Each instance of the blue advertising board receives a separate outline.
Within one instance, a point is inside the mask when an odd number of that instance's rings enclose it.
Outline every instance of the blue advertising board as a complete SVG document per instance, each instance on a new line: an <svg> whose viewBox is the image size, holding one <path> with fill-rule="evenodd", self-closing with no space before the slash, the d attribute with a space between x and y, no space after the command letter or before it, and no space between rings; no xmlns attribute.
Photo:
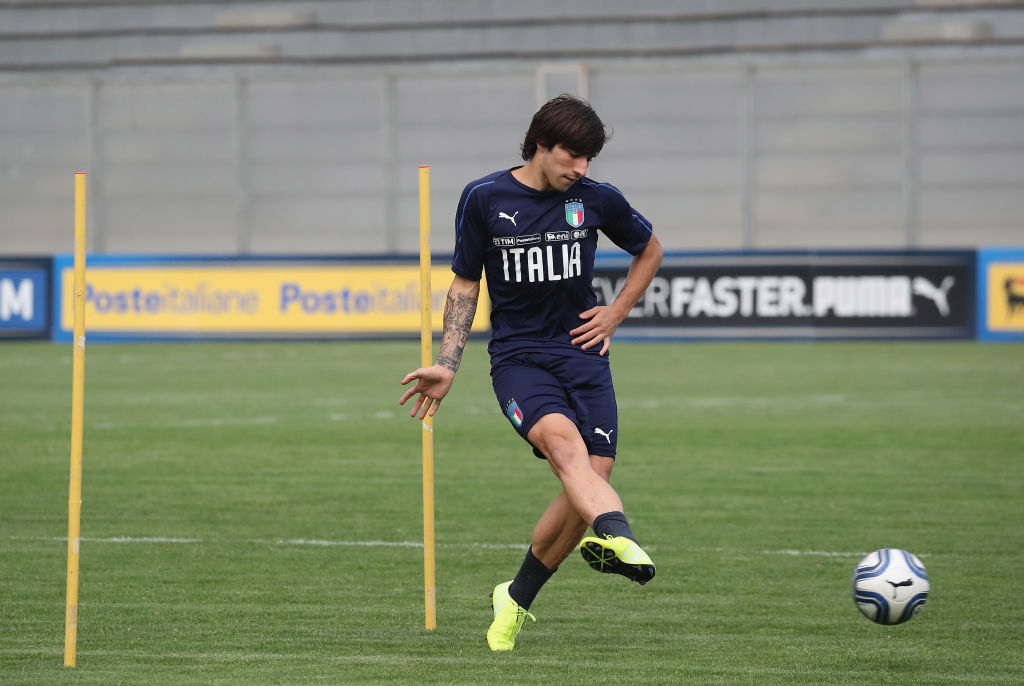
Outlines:
<svg viewBox="0 0 1024 686"><path fill-rule="evenodd" d="M0 339L48 338L50 334L51 315L49 294L51 261L47 259L0 258Z"/></svg>

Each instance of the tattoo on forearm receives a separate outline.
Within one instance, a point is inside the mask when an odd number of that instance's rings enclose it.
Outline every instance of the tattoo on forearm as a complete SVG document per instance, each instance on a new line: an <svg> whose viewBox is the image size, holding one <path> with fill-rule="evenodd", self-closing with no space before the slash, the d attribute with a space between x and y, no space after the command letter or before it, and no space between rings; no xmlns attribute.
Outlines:
<svg viewBox="0 0 1024 686"><path fill-rule="evenodd" d="M437 364L456 372L461 362L466 343L468 339L477 307L478 299L464 294L453 295L450 291L446 300L443 319L443 334Z"/></svg>

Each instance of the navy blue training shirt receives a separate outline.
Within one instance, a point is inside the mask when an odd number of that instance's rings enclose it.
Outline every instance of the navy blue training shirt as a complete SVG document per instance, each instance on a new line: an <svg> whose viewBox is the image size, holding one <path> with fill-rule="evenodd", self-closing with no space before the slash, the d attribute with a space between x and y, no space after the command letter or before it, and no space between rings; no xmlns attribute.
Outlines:
<svg viewBox="0 0 1024 686"><path fill-rule="evenodd" d="M491 304L492 338L489 347L492 365L517 352L538 351L572 355L599 355L600 344L585 351L571 344L570 331L585 323L578 315L597 304L592 282L599 230L624 251L636 256L645 248L653 232L650 223L631 207L623 195L613 186L583 177L566 191L538 191L518 181L507 169L469 183L463 192L456 215L456 240L452 269L455 274L477 282L485 272Z"/></svg>

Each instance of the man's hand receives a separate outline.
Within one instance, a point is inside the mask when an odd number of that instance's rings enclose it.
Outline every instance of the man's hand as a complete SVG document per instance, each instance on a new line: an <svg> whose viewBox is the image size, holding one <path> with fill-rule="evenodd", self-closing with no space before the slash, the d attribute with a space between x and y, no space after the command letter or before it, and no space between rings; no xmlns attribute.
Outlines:
<svg viewBox="0 0 1024 686"><path fill-rule="evenodd" d="M582 325L570 331L570 335L574 336L571 342L574 345L581 345L582 350L586 350L600 343L602 347L598 355L604 356L610 347L611 338L624 318L618 316L617 312L612 308L607 306L596 306L580 314L579 317L588 321Z"/></svg>
<svg viewBox="0 0 1024 686"><path fill-rule="evenodd" d="M663 252L659 239L652 234L643 250L632 259L625 283L613 302L607 306L597 306L580 313L579 318L589 321L569 332L574 337L571 342L574 345L580 344L584 351L602 342L600 356L605 355L609 349L612 336L619 326L646 291L661 263Z"/></svg>
<svg viewBox="0 0 1024 686"><path fill-rule="evenodd" d="M442 400L451 388L454 380L455 372L445 367L436 365L418 369L406 375L400 383L406 385L417 379L416 385L410 389L406 390L399 401L399 405L404 405L406 401L414 395L420 394L410 412L410 417L416 417L422 421L428 414L433 417L436 413Z"/></svg>

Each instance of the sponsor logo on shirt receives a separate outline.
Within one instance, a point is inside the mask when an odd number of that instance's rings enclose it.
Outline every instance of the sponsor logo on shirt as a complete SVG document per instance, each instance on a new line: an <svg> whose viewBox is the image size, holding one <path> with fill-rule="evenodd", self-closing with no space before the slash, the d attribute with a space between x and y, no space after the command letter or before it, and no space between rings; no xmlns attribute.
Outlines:
<svg viewBox="0 0 1024 686"><path fill-rule="evenodd" d="M566 241L570 239L571 236L569 231L559 231L557 232L546 232L544 235L544 240L550 242Z"/></svg>
<svg viewBox="0 0 1024 686"><path fill-rule="evenodd" d="M579 242L564 242L559 246L548 244L543 248L536 246L527 248L523 247L507 248L501 249L503 275L506 282L523 283L536 283L556 281L580 276L582 272L582 250Z"/></svg>
<svg viewBox="0 0 1024 686"><path fill-rule="evenodd" d="M493 245L501 247L502 246L515 246L515 237L509 237L497 236L492 238Z"/></svg>
<svg viewBox="0 0 1024 686"><path fill-rule="evenodd" d="M541 234L531 234L516 237L515 241L517 245L530 245L542 242L541 241Z"/></svg>
<svg viewBox="0 0 1024 686"><path fill-rule="evenodd" d="M520 211L517 211L511 215L504 212L499 212L498 219L504 218L512 222L513 226L517 226L516 217Z"/></svg>

